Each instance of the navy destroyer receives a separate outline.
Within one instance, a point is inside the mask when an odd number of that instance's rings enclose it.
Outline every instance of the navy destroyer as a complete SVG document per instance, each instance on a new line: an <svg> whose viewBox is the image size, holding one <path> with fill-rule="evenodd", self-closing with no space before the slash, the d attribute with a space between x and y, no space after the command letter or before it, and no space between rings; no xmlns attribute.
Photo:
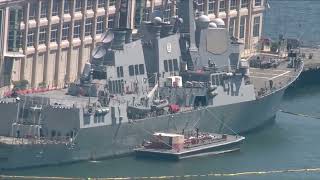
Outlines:
<svg viewBox="0 0 320 180"><path fill-rule="evenodd" d="M19 92L15 92L9 97L1 99L0 108L1 112L0 123L0 168L14 168L55 164L117 156L129 153L145 139L155 132L180 132L198 128L206 132L230 133L231 132L240 133L252 130L274 119L282 97L286 88L298 78L303 68L303 62L297 53L291 52L288 58L281 58L277 55L257 54L247 59L240 59L240 52L243 45L234 38L230 38L222 20L218 18L211 22L207 16L199 14L194 10L192 1L186 0L181 0L179 4L179 16L173 17L169 23L164 23L160 17L156 16L149 22L144 22L139 31L140 37L133 39L131 30L123 28L110 30L103 35L101 41L93 51L91 61L86 64L80 79L65 89L47 91L43 90L30 94L23 95ZM249 63L251 58L260 66L256 68L251 68Z"/></svg>

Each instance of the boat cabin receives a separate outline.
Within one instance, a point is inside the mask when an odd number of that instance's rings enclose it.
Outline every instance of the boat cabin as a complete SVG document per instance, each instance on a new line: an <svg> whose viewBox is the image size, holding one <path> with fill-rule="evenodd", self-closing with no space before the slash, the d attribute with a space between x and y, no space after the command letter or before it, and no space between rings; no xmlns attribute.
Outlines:
<svg viewBox="0 0 320 180"><path fill-rule="evenodd" d="M149 144L144 144L144 147L148 149L161 149L178 151L182 150L184 147L184 135L169 133L161 133L157 132L159 133L154 133L152 137L150 142L147 143Z"/></svg>

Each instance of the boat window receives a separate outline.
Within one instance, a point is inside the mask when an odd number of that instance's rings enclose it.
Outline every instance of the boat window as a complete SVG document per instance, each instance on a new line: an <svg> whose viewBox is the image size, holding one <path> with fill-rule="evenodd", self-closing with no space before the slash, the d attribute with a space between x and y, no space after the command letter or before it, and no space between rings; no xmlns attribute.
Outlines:
<svg viewBox="0 0 320 180"><path fill-rule="evenodd" d="M137 65L133 66L135 67L135 75L139 75L139 66Z"/></svg>
<svg viewBox="0 0 320 180"><path fill-rule="evenodd" d="M177 59L173 59L174 72L175 71L179 71L178 63Z"/></svg>
<svg viewBox="0 0 320 180"><path fill-rule="evenodd" d="M123 67L121 66L119 67L117 67L117 77L123 77L124 76L123 71Z"/></svg>
<svg viewBox="0 0 320 180"><path fill-rule="evenodd" d="M170 72L173 71L173 64L171 59L167 62L169 62L169 70Z"/></svg>
<svg viewBox="0 0 320 180"><path fill-rule="evenodd" d="M166 72L170 71L168 69L168 61L166 60L164 60L164 68L165 72Z"/></svg>
<svg viewBox="0 0 320 180"><path fill-rule="evenodd" d="M139 70L140 74L144 74L145 73L144 70L144 64L140 64L139 66Z"/></svg>
<svg viewBox="0 0 320 180"><path fill-rule="evenodd" d="M133 65L130 65L129 68L129 74L130 76L134 76L134 69Z"/></svg>

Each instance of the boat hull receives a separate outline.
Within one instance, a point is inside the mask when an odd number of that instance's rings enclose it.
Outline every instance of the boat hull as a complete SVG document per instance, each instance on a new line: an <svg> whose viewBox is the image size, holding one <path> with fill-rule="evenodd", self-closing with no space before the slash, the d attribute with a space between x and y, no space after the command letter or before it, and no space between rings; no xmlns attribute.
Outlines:
<svg viewBox="0 0 320 180"><path fill-rule="evenodd" d="M141 158L147 158L165 160L179 160L189 158L197 157L201 156L216 155L240 150L240 146L242 143L244 138L236 141L231 142L221 143L220 145L210 144L199 148L195 148L183 150L180 152L160 151L156 150L140 149L136 149L135 152L136 157Z"/></svg>
<svg viewBox="0 0 320 180"><path fill-rule="evenodd" d="M0 169L7 169L55 164L75 162L76 161L114 157L130 153L154 132L159 131L181 131L184 129L193 129L198 126L202 131L207 132L232 133L232 131L239 133L247 132L257 128L268 122L274 118L279 107L285 89L282 89L260 99L217 107L213 107L199 108L198 110L176 114L133 121L135 122L121 123L116 125L102 126L91 128L84 128L79 131L73 148L69 148L65 145L35 146L1 146L1 151L6 151L6 154L0 163ZM12 149L7 152L6 149ZM42 158L38 157L40 153Z"/></svg>

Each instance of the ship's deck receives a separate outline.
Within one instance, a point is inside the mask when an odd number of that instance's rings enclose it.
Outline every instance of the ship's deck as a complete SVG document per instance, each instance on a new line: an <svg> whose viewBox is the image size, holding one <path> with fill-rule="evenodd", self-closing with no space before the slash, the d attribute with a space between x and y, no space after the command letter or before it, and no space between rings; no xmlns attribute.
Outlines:
<svg viewBox="0 0 320 180"><path fill-rule="evenodd" d="M283 59L279 59L279 65L275 68L250 68L250 82L254 85L256 94L257 97L266 95L274 91L282 88L286 86L290 83L298 76L302 69L302 67L294 68L288 68L288 62ZM266 59L267 58L277 58L277 57L270 55L264 55ZM271 88L270 84L272 80L272 86Z"/></svg>

